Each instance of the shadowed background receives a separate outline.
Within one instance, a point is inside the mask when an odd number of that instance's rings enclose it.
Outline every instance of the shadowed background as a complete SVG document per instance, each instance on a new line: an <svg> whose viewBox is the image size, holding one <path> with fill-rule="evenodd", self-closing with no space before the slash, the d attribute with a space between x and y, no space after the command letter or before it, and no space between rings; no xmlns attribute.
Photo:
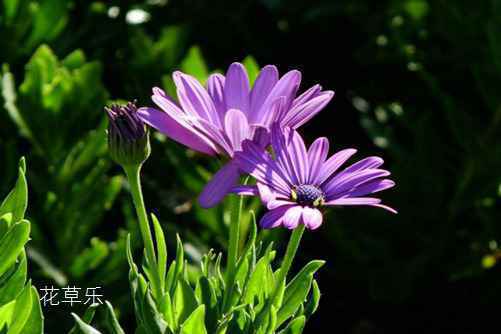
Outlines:
<svg viewBox="0 0 501 334"><path fill-rule="evenodd" d="M294 68L303 71L302 90L316 83L337 93L329 106L300 131L310 141L319 136L327 136L336 150L348 147L360 149L357 156L382 155L398 186L382 195L385 202L401 211L395 216L375 208L347 208L331 210L320 230L306 234L297 262L298 266L315 257L328 261L317 276L323 294L319 311L307 325L305 333L403 333L439 332L472 333L494 321L489 314L498 307L501 294L499 265L501 174L501 99L499 93L501 73L501 5L495 1L342 1L270 0L227 2L155 0L143 1L26 1L2 0L0 16L0 60L2 67L0 122L0 191L4 195L15 176L18 156L27 156L30 199L28 214L34 229L28 252L35 286L51 285L104 286L105 297L121 308L123 323L134 323L127 287L127 266L124 255L125 232L136 229L122 172L109 161L106 150L103 106L113 100L137 100L139 105L153 105L149 98L152 86L161 86L173 94L172 71L180 69L204 81L212 71L225 69L231 62L245 60L248 69L276 63L281 73ZM144 169L145 195L148 207L160 217L173 251L176 232L181 234L193 263L210 248L224 250L228 239L223 206L207 211L197 207L195 197L219 163L189 151L157 134L153 136L153 152ZM45 308L47 334L72 327L68 307ZM284 244L286 231L274 231L262 237ZM480 310L484 316L480 323L473 318Z"/></svg>

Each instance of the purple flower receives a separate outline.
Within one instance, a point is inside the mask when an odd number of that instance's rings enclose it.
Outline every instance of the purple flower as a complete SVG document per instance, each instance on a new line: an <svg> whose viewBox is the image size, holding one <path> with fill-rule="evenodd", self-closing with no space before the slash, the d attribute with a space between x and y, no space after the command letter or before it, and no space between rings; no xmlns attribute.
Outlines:
<svg viewBox="0 0 501 334"><path fill-rule="evenodd" d="M271 142L275 158L252 142L246 140L243 144L243 151L235 153L235 159L240 168L254 177L257 181L257 186L239 186L236 192L246 195L259 195L269 210L262 218L260 223L263 228L271 228L282 226L291 229L297 228L298 224L303 224L310 229L317 229L322 223L323 217L319 208L323 206L350 205L364 205L380 207L396 213L394 209L382 204L380 199L366 196L395 186L393 181L385 178L391 174L387 171L379 168L384 162L380 157L369 157L361 160L342 170L340 168L357 150L347 149L340 151L328 158L329 143L326 138L317 138L307 151L302 138L295 130L287 128L281 130L279 126L274 126L271 132Z"/></svg>
<svg viewBox="0 0 501 334"><path fill-rule="evenodd" d="M216 73L209 76L206 89L192 76L179 72L173 74L179 105L166 95L164 91L154 87L152 99L159 109L153 108L141 108L138 113L143 121L174 140L194 150L210 155L221 155L232 159L236 151L241 151L241 145L244 140L251 140L257 145L264 147L269 144L269 131L271 124L278 122L282 126L297 128L317 114L333 97L333 91L322 91L321 86L315 85L296 98L301 79L301 72L292 70L280 78L276 67L271 65L264 66L251 89L247 73L243 65L239 63L232 63L225 76ZM240 171L232 160L218 171L206 186L199 198L200 204L204 207L214 206L238 183Z"/></svg>

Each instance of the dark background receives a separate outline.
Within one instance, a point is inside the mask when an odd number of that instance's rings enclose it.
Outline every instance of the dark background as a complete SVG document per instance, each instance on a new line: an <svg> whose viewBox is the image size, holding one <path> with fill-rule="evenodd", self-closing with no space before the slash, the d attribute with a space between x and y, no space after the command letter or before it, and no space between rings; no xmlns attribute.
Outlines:
<svg viewBox="0 0 501 334"><path fill-rule="evenodd" d="M360 150L357 156L382 155L398 186L382 195L386 203L399 210L398 216L372 208L347 208L331 210L320 230L306 234L296 265L314 258L326 259L328 264L316 275L323 293L320 310L307 325L306 333L478 333L495 324L501 296L500 252L501 135L501 4L496 1L403 0L399 1L296 1L274 0L226 2L220 1L22 1L11 16L3 3L0 25L0 60L4 65L2 77L11 72L15 80L16 104L27 125L22 126L7 106L0 109L0 152L3 194L14 178L16 161L22 153L27 156L30 191L29 218L36 224L30 249L48 261L42 263L31 256L31 270L36 287L59 282L47 262L69 282L83 287L103 284L108 298L130 310L123 248L125 229L135 229L128 194L119 169L109 162L104 141L103 105L117 99L126 100L137 98L140 105L149 105L150 88L157 85L170 89L170 73L178 68L197 75L201 62L207 71L223 70L232 62L252 56L259 65L276 64L281 73L296 68L303 72L302 90L316 83L336 92L334 99L317 117L300 130L310 142L318 136L327 136L336 150L352 146ZM221 220L222 207L207 212L197 207L194 198L217 165L159 136L154 136L152 156L145 166L144 177L147 205L160 216L167 234L179 232L185 241L202 253L211 247L222 250L226 247L227 226ZM71 326L68 309L46 310L47 333L56 333L62 326ZM146 11L150 18L141 24L129 24L124 17L132 8ZM61 59L80 48L87 59L74 68ZM57 77L65 78L65 68L71 72L72 87L63 87ZM282 243L287 239L282 230L265 235ZM133 323L132 315L122 310L124 323ZM2 105L9 99L3 79ZM119 7L118 17L110 17L110 7ZM67 161L70 154L81 158L81 162ZM53 52L39 50L43 43ZM65 166L75 171L64 175ZM46 69L56 66L54 74ZM22 131L28 127L33 136ZM84 66L89 74L79 72Z"/></svg>

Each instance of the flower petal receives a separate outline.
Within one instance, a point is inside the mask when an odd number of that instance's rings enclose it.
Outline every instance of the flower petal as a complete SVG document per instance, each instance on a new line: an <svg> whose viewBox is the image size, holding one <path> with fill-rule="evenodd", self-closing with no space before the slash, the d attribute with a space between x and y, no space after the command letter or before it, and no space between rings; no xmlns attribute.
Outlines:
<svg viewBox="0 0 501 334"><path fill-rule="evenodd" d="M288 200L278 199L272 199L272 200L268 202L267 207L270 210L274 209L281 206L294 204L296 204Z"/></svg>
<svg viewBox="0 0 501 334"><path fill-rule="evenodd" d="M219 151L212 142L205 137L199 134L198 132L185 122L179 119L173 117L168 113L152 108L138 108L138 117L145 123L161 132L170 138L194 150L210 155L215 155Z"/></svg>
<svg viewBox="0 0 501 334"><path fill-rule="evenodd" d="M226 113L224 126L226 135L229 139L233 151L241 150L241 146L243 139L250 139L250 129L247 120L247 118L242 111L235 109L231 109Z"/></svg>
<svg viewBox="0 0 501 334"><path fill-rule="evenodd" d="M260 197L263 204L267 205L268 202L275 199L276 197L275 193L272 190L268 185L260 182L257 182L256 187L257 185L258 192Z"/></svg>
<svg viewBox="0 0 501 334"><path fill-rule="evenodd" d="M299 87L301 80L301 73L296 70L292 70L285 74L275 85L256 115L256 119L259 120L266 118L265 114L271 111L271 107L275 101L281 97L284 97L286 102L286 109L289 109L293 101L293 99Z"/></svg>
<svg viewBox="0 0 501 334"><path fill-rule="evenodd" d="M225 152L228 156L233 157L233 151L231 143L224 132L224 130L207 121L203 119L199 119L197 120L193 120L192 126L198 131L207 137L211 139L212 142L220 148L219 152Z"/></svg>
<svg viewBox="0 0 501 334"><path fill-rule="evenodd" d="M289 207L285 213L283 219L283 226L289 229L293 229L297 227L299 223L302 216L303 207L296 205Z"/></svg>
<svg viewBox="0 0 501 334"><path fill-rule="evenodd" d="M302 213L302 219L303 223L308 229L312 230L316 229L321 225L323 220L323 216L321 212L317 209L316 208L304 207Z"/></svg>
<svg viewBox="0 0 501 334"><path fill-rule="evenodd" d="M222 74L217 73L209 76L207 83L207 87L208 93L212 100L219 116L221 123L224 119L224 116L227 110L224 98L224 94L225 78Z"/></svg>
<svg viewBox="0 0 501 334"><path fill-rule="evenodd" d="M373 205L378 204L382 201L381 200L377 198L365 197L357 197L353 198L341 198L329 201L328 201L324 204L328 206L341 205Z"/></svg>
<svg viewBox="0 0 501 334"><path fill-rule="evenodd" d="M336 153L327 160L323 165L318 176L318 181L317 179L318 184L322 184L342 165L353 155L358 151L355 149L346 149Z"/></svg>
<svg viewBox="0 0 501 334"><path fill-rule="evenodd" d="M308 149L308 162L310 166L310 170L309 175L307 182L309 184L317 184L317 179L324 163L327 157L329 149L329 143L328 138L322 137L316 139Z"/></svg>
<svg viewBox="0 0 501 334"><path fill-rule="evenodd" d="M204 208L209 208L214 206L220 202L230 191L238 182L239 178L239 170L237 165L233 162L229 162L219 170L207 184L204 188L202 192L199 197L199 201L200 205Z"/></svg>
<svg viewBox="0 0 501 334"><path fill-rule="evenodd" d="M291 184L297 185L300 184L299 178L293 165L292 159L289 151L289 147L292 136L292 131L288 128L281 128L278 123L274 123L272 127L271 132L271 142L274 153L276 157L276 163L278 167L282 172L284 179L288 181Z"/></svg>
<svg viewBox="0 0 501 334"><path fill-rule="evenodd" d="M226 74L225 86L224 88L225 100L227 109L235 108L241 111L245 114L247 114L249 110L250 98L250 89L248 76L244 66L239 63L234 63L230 65Z"/></svg>
<svg viewBox="0 0 501 334"><path fill-rule="evenodd" d="M214 105L209 95L202 85L193 77L178 71L173 73L173 78L176 85L179 101L184 110L194 116L197 116L208 121L213 124L220 126L220 121Z"/></svg>
<svg viewBox="0 0 501 334"><path fill-rule="evenodd" d="M259 182L267 185L275 192L277 192L285 196L289 196L291 190L289 185L278 170L276 163L264 149L259 147L254 143L248 140L245 140L242 145L243 151L235 152L235 159L241 170L252 175Z"/></svg>
<svg viewBox="0 0 501 334"><path fill-rule="evenodd" d="M391 180L387 179L379 179L372 181L356 187L353 191L350 191L349 196L351 197L364 196L368 194L379 192L393 187L394 185L395 187L395 182Z"/></svg>
<svg viewBox="0 0 501 334"><path fill-rule="evenodd" d="M299 104L291 109L287 113L281 122L282 126L287 126L295 129L299 127L304 124L312 118L319 112L327 105L334 95L334 92L330 91L325 91L318 96L307 102L303 104Z"/></svg>
<svg viewBox="0 0 501 334"><path fill-rule="evenodd" d="M385 177L391 174L390 172L380 169L367 169L347 174L347 173L338 175L326 183L323 187L325 193L328 200L333 199L337 197L341 197L350 193L350 191L358 186L371 181L375 179Z"/></svg>
<svg viewBox="0 0 501 334"><path fill-rule="evenodd" d="M318 84L313 86L301 94L301 95L294 99L292 106L293 107L297 106L298 105L303 104L314 98L320 94L322 87Z"/></svg>
<svg viewBox="0 0 501 334"><path fill-rule="evenodd" d="M241 196L258 196L259 192L257 186L253 185L238 185L231 188L230 192Z"/></svg>
<svg viewBox="0 0 501 334"><path fill-rule="evenodd" d="M255 123L260 124L260 120L257 118L259 115L259 111L261 107L272 90L278 81L279 76L278 71L276 67L272 65L266 65L260 72L256 79L250 94L250 112L249 117L251 125Z"/></svg>
<svg viewBox="0 0 501 334"><path fill-rule="evenodd" d="M300 184L306 184L309 176L309 164L308 157L304 141L297 131L293 131L292 134L291 147L290 145L289 153L292 159L293 167L299 180Z"/></svg>
<svg viewBox="0 0 501 334"><path fill-rule="evenodd" d="M261 218L260 222L260 226L263 228L268 229L277 227L281 225L282 225L285 212L291 207L289 206L282 206L268 212Z"/></svg>
<svg viewBox="0 0 501 334"><path fill-rule="evenodd" d="M382 208L395 214L399 213L398 212L398 211L386 205L380 204L374 204L370 205L370 206Z"/></svg>
<svg viewBox="0 0 501 334"><path fill-rule="evenodd" d="M352 173L356 171L368 169L373 168L377 168L383 164L384 162L382 158L376 156L372 156L363 159L347 167L347 168L340 172L340 174L347 173Z"/></svg>

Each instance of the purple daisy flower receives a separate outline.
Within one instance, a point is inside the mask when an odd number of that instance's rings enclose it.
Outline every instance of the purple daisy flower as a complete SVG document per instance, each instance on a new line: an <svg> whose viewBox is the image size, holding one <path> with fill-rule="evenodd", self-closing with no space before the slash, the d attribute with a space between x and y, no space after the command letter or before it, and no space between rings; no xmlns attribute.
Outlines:
<svg viewBox="0 0 501 334"><path fill-rule="evenodd" d="M323 217L319 208L323 206L352 205L364 205L380 207L396 213L394 209L382 204L380 199L366 196L392 187L396 184L387 178L391 173L379 167L384 163L380 157L370 157L363 159L340 171L340 167L355 153L356 149L346 149L338 152L327 159L330 144L326 138L317 138L307 151L303 140L297 131L288 128L282 129L278 126L274 126L271 132L271 142L275 158L251 141L245 141L242 145L244 151L235 153L235 159L241 169L254 177L257 182L257 186L242 186L238 188L240 194L249 195L259 195L269 210L262 218L260 223L263 228L271 228L282 226L291 229L297 228L298 224L303 224L310 229L317 229L322 223Z"/></svg>
<svg viewBox="0 0 501 334"><path fill-rule="evenodd" d="M332 91L322 91L321 85L315 85L296 98L301 79L301 72L292 70L280 78L276 67L271 65L265 66L260 72L251 88L246 70L241 63L232 63L225 76L213 73L207 80L207 90L192 76L179 72L172 74L177 90L179 106L159 88L153 88L152 101L161 109L151 108L141 108L138 112L141 119L146 123L176 141L194 150L210 155L220 155L232 158L236 152L241 150L241 145L244 140L251 140L261 147L269 145L269 131L271 124L277 122L283 126L297 128L313 117L330 101L334 94ZM231 161L218 171L204 189L198 200L203 207L211 207L218 203L238 182L240 173L237 165Z"/></svg>

